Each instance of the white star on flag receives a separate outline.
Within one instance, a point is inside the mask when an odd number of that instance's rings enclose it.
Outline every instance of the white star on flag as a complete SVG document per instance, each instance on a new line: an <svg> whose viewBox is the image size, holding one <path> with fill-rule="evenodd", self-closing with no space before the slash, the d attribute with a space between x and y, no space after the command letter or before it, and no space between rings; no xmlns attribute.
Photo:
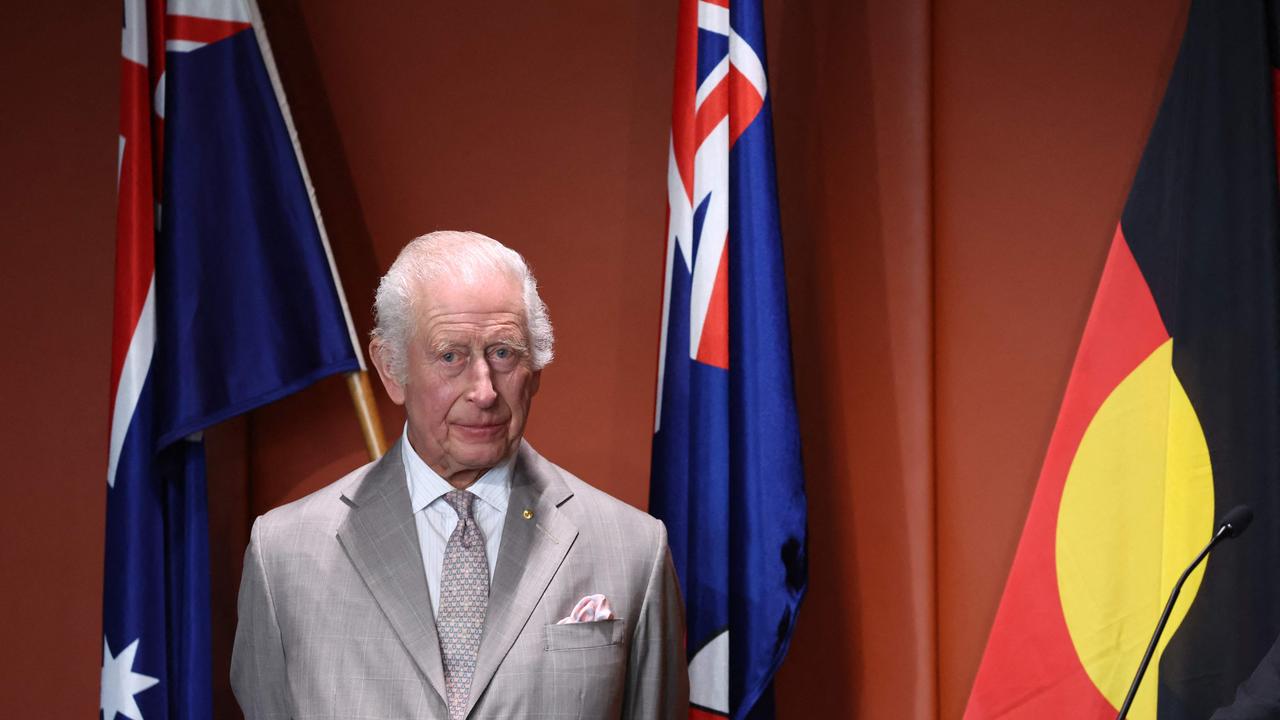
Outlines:
<svg viewBox="0 0 1280 720"><path fill-rule="evenodd" d="M119 714L131 720L143 720L142 714L136 703L135 695L153 686L159 682L157 678L133 672L132 668L139 642L137 638L117 656L113 657L107 640L104 635L104 649L101 682L101 693L100 708L102 712L102 720L113 720Z"/></svg>

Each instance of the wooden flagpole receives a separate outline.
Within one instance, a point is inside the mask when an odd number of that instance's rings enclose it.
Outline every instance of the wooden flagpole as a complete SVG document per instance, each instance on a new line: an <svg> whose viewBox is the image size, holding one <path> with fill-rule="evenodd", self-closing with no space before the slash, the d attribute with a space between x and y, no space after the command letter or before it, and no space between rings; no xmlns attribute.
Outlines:
<svg viewBox="0 0 1280 720"><path fill-rule="evenodd" d="M385 454L387 448L380 417L378 413L367 370L348 372L346 378L348 388L350 392L365 443L371 459L375 460Z"/></svg>
<svg viewBox="0 0 1280 720"><path fill-rule="evenodd" d="M310 201L319 236L325 252L354 351L360 369L347 374L346 378L364 440L371 459L376 460L384 454L387 448L360 343L357 338L341 280L337 270L316 195L288 103L286 99L258 5L256 0L246 0L256 38L284 120Z"/></svg>

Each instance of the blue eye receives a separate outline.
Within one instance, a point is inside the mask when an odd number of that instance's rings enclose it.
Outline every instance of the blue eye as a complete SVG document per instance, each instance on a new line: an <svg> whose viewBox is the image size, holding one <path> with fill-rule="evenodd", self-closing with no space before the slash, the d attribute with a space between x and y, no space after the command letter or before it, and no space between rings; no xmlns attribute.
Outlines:
<svg viewBox="0 0 1280 720"><path fill-rule="evenodd" d="M456 352L452 351L449 351L442 354L441 357L442 360L447 363L451 363L455 361L458 357Z"/></svg>
<svg viewBox="0 0 1280 720"><path fill-rule="evenodd" d="M508 348L502 347L495 350L494 355L499 359L508 359L511 355L511 350Z"/></svg>

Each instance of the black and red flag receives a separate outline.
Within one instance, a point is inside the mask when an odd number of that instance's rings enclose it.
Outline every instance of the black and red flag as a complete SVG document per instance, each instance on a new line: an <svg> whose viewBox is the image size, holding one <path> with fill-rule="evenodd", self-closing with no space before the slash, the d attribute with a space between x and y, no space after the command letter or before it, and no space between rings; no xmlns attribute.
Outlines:
<svg viewBox="0 0 1280 720"><path fill-rule="evenodd" d="M1263 0L1193 0L1182 46L1111 247L992 632L966 709L965 718L1114 718L1173 582L1213 532L1216 516L1241 502L1254 506L1258 519L1248 535L1215 551L1185 587L1129 717L1169 719L1203 718L1228 701L1280 633L1280 261L1275 114L1274 8Z"/></svg>

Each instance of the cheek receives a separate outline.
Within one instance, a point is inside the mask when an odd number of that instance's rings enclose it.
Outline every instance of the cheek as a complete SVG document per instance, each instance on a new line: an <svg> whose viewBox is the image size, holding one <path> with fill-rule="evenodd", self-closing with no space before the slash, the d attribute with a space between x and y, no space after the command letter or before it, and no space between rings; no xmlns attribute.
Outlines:
<svg viewBox="0 0 1280 720"><path fill-rule="evenodd" d="M431 421L441 420L447 416L459 396L447 383L435 382L424 386L423 390L415 394L413 405L420 415L425 419Z"/></svg>
<svg viewBox="0 0 1280 720"><path fill-rule="evenodd" d="M442 419L448 416L460 398L460 393L451 392L448 388L441 388L435 395L433 401L433 410L435 415Z"/></svg>
<svg viewBox="0 0 1280 720"><path fill-rule="evenodd" d="M513 373L503 381L501 394L515 415L524 415L528 407L532 393L531 377L526 373Z"/></svg>

